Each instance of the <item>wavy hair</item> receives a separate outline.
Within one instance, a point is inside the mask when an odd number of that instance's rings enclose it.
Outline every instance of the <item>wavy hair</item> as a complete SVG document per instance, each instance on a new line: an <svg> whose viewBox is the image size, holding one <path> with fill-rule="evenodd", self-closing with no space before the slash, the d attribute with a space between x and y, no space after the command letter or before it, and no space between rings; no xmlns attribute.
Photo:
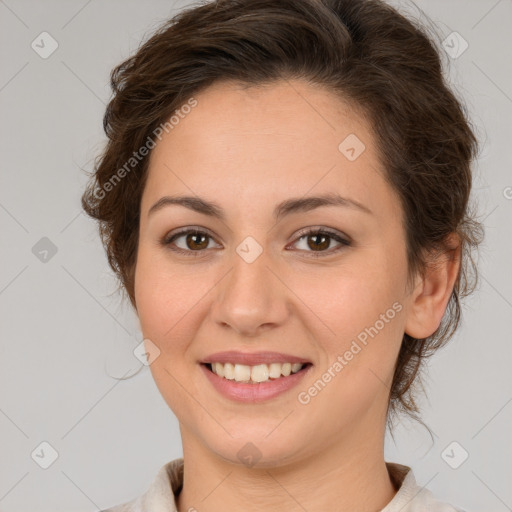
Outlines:
<svg viewBox="0 0 512 512"><path fill-rule="evenodd" d="M119 181L111 181L155 131L194 95L217 81L232 80L251 86L270 84L279 80L301 79L332 92L358 109L370 120L387 180L398 194L404 214L409 277L427 271L429 253L449 251L448 236L456 233L461 245L461 267L439 329L428 338L416 339L404 333L390 390L387 420L390 427L397 412L404 412L421 422L414 390L421 382L423 362L450 339L460 323L462 298L474 291L477 283L477 269L473 252L483 239L483 228L471 210L469 200L472 182L471 164L478 151L478 142L472 130L465 107L448 85L443 75L441 52L427 29L380 0L220 0L191 6L167 21L140 46L136 53L113 69L111 76L112 97L105 112L103 126L108 139L104 151L98 156L82 201L84 211L97 221L109 263L133 305L140 204L148 167L148 155L138 159Z"/></svg>

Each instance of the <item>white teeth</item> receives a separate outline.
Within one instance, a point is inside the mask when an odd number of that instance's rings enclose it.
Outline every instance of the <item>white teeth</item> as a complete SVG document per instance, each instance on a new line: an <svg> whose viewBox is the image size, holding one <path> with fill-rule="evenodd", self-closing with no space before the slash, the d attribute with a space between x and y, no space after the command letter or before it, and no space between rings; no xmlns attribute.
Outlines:
<svg viewBox="0 0 512 512"><path fill-rule="evenodd" d="M259 364L261 365L253 366L250 373L250 377L252 381L257 382L263 382L268 380L269 378L269 369L267 365L265 364Z"/></svg>
<svg viewBox="0 0 512 512"><path fill-rule="evenodd" d="M281 364L279 363L273 363L269 365L269 375L270 377L275 379L280 377L281 375Z"/></svg>
<svg viewBox="0 0 512 512"><path fill-rule="evenodd" d="M222 377L226 376L225 375L224 366L220 363L213 363L212 366L213 371L218 375Z"/></svg>
<svg viewBox="0 0 512 512"><path fill-rule="evenodd" d="M234 369L234 375L235 381L239 382L244 381L249 381L251 377L251 367L244 365L239 364L235 364Z"/></svg>
<svg viewBox="0 0 512 512"><path fill-rule="evenodd" d="M217 363L218 366L222 366L224 367L224 376L226 379L233 380L235 379L234 369L234 365L230 363L226 363L225 365L222 365L222 363Z"/></svg>
<svg viewBox="0 0 512 512"><path fill-rule="evenodd" d="M252 383L265 382L271 379L276 379L282 376L288 376L292 373L298 372L304 365L300 363L279 363L263 364L252 366L239 364L225 363L225 364L216 362L211 364L212 372L229 380L234 380L238 382L250 382Z"/></svg>

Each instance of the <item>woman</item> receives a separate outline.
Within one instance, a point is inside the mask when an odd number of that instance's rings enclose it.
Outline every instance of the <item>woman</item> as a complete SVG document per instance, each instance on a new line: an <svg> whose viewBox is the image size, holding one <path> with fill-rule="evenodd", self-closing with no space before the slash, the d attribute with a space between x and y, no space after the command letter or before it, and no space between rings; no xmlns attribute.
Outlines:
<svg viewBox="0 0 512 512"><path fill-rule="evenodd" d="M112 73L113 96L103 120L109 140L82 201L85 211L98 221L110 263L136 311L145 340L143 352L160 392L179 420L184 456L163 466L146 494L108 511L324 510L406 512L459 510L438 500L417 485L410 467L384 461L384 434L399 411L419 419L414 397L423 361L451 337L460 317L459 300L474 289L471 252L481 240L481 227L470 214L471 166L478 146L461 104L444 82L439 55L427 34L390 7L378 0L225 0L189 8L172 19Z"/></svg>

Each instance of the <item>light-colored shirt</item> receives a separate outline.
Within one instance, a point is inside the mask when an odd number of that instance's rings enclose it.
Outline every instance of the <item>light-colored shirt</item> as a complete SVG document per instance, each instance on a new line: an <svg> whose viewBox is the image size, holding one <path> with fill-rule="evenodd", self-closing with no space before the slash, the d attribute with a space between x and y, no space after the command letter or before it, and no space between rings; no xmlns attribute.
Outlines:
<svg viewBox="0 0 512 512"><path fill-rule="evenodd" d="M183 482L183 457L169 462L161 468L147 490L144 494L126 503L104 510L99 512L177 512L176 498L181 490ZM395 463L385 462L391 479L398 491L391 501L383 508L380 512L465 512L446 503L436 500L430 491L417 485L413 472L410 467Z"/></svg>

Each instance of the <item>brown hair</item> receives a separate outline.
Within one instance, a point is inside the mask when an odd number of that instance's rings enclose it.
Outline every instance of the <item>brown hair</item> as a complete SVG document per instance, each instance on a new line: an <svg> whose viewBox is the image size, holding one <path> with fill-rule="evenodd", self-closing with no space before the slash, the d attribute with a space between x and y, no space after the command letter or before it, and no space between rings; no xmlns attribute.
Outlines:
<svg viewBox="0 0 512 512"><path fill-rule="evenodd" d="M425 272L428 264L427 254L433 251L449 252L448 234L457 233L461 246L461 268L441 324L434 334L425 339L415 339L404 333L390 392L388 419L400 410L421 422L413 395L414 381L421 381L422 360L431 355L452 336L460 321L460 299L473 291L477 283L477 271L472 252L482 240L483 228L470 211L471 163L477 154L478 144L467 119L465 108L444 81L440 54L425 30L380 0L221 0L187 8L163 25L129 58L113 69L111 76L112 98L107 107L103 122L108 141L103 153L97 158L94 173L82 198L83 209L99 223L100 233L111 266L134 306L134 276L137 248L140 204L150 157L133 157L171 116L195 94L217 81L232 80L249 85L271 84L277 80L302 79L331 91L361 110L372 124L382 162L390 183L399 195L404 214L409 276Z"/></svg>

